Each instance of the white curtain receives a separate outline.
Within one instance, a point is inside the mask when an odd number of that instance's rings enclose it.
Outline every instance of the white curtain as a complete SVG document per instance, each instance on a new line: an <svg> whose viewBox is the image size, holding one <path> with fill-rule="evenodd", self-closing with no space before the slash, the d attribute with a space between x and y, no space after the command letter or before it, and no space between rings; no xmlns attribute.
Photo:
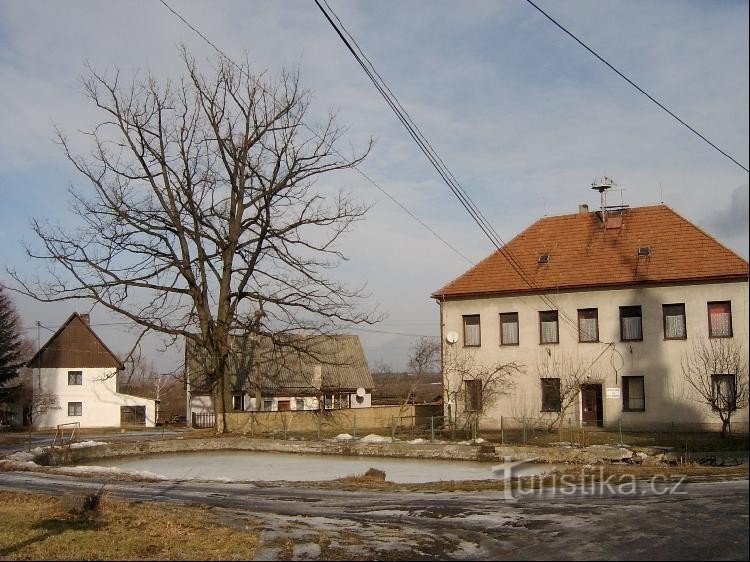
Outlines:
<svg viewBox="0 0 750 562"><path fill-rule="evenodd" d="M710 317L711 325L711 336L731 336L731 313L725 312L712 312Z"/></svg>
<svg viewBox="0 0 750 562"><path fill-rule="evenodd" d="M465 339L464 345L469 346L480 346L480 327L479 323L470 323L466 322L464 327Z"/></svg>
<svg viewBox="0 0 750 562"><path fill-rule="evenodd" d="M591 342L597 340L597 318L579 318L580 341L586 342Z"/></svg>
<svg viewBox="0 0 750 562"><path fill-rule="evenodd" d="M622 340L638 340L642 339L642 331L641 316L636 316L632 317L622 317Z"/></svg>
<svg viewBox="0 0 750 562"><path fill-rule="evenodd" d="M557 321L548 321L546 322L541 322L541 327L542 343L556 343L558 340Z"/></svg>
<svg viewBox="0 0 750 562"><path fill-rule="evenodd" d="M685 319L684 315L669 315L665 317L666 338L686 338L686 333Z"/></svg>
<svg viewBox="0 0 750 562"><path fill-rule="evenodd" d="M645 402L644 379L641 377L628 377L628 410L645 410Z"/></svg>
<svg viewBox="0 0 750 562"><path fill-rule="evenodd" d="M518 322L504 322L502 325L502 343L507 345L510 344L519 344Z"/></svg>

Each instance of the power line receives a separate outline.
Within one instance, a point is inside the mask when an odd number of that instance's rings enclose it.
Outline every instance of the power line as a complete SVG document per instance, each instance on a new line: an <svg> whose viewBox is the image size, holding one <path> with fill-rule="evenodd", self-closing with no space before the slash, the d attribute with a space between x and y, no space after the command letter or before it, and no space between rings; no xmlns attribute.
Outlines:
<svg viewBox="0 0 750 562"><path fill-rule="evenodd" d="M561 310L551 298L542 292L540 288L528 274L497 232L453 174L392 91L353 37L347 30L339 18L325 0L326 11L318 0L313 0L344 44L367 75L378 91L447 186L485 235L506 260L527 286L541 292L537 295L548 308L558 310L558 314L576 333L579 327L565 312ZM335 18L338 23L334 22L330 14Z"/></svg>
<svg viewBox="0 0 750 562"><path fill-rule="evenodd" d="M531 0L525 1L532 6L549 20L556 26L579 44L600 61L664 111L717 151L741 168L746 172L750 171L749 169L723 150L678 116L672 111L616 68L571 32L567 29Z"/></svg>
<svg viewBox="0 0 750 562"><path fill-rule="evenodd" d="M356 166L354 166L355 171L387 197L447 247L470 264L473 265L473 261L447 241L392 195ZM185 18L175 10L164 0L159 1L172 13L182 21L185 25L199 36L228 62L249 78L251 78L244 68L236 63L219 47ZM320 140L322 140L319 134L305 123L301 122L302 126ZM340 157L345 158L340 152L331 146L331 151ZM273 94L264 89L264 92L268 94L274 101L278 103Z"/></svg>

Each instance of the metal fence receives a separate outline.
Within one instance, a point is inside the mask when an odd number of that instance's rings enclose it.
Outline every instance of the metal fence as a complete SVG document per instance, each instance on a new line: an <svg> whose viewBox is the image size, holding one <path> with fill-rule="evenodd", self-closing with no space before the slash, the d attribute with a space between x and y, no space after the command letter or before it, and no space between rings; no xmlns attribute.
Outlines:
<svg viewBox="0 0 750 562"><path fill-rule="evenodd" d="M216 417L215 413L200 413L192 412L192 418L191 423L193 428L211 428L215 427Z"/></svg>

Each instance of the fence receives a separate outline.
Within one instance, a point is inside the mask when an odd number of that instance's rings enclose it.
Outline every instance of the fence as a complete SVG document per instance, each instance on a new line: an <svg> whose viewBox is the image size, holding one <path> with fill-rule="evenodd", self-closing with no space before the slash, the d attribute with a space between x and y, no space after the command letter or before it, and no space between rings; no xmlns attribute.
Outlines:
<svg viewBox="0 0 750 562"><path fill-rule="evenodd" d="M211 428L215 426L216 417L214 413L200 413L192 412L192 418L191 422L193 428Z"/></svg>

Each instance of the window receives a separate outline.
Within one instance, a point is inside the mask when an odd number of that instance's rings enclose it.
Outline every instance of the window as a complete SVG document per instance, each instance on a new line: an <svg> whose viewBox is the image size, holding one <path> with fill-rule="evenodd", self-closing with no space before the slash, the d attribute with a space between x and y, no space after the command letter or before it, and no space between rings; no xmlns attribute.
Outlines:
<svg viewBox="0 0 750 562"><path fill-rule="evenodd" d="M465 401L466 411L477 411L481 410L481 389L482 385L481 380L466 380L464 381L466 393Z"/></svg>
<svg viewBox="0 0 750 562"><path fill-rule="evenodd" d="M622 376L622 383L623 411L645 411L645 389L643 376Z"/></svg>
<svg viewBox="0 0 750 562"><path fill-rule="evenodd" d="M722 302L708 302L709 337L732 337L733 334L732 329L731 301L724 301Z"/></svg>
<svg viewBox="0 0 750 562"><path fill-rule="evenodd" d="M560 378L541 378L542 400L542 412L559 412L561 409Z"/></svg>
<svg viewBox="0 0 750 562"><path fill-rule="evenodd" d="M685 305L681 304L664 304L663 306L664 339L686 339L686 328Z"/></svg>
<svg viewBox="0 0 750 562"><path fill-rule="evenodd" d="M712 405L714 410L723 411L723 412L736 410L736 376L732 374L711 374L712 394Z"/></svg>
<svg viewBox="0 0 750 562"><path fill-rule="evenodd" d="M500 345L519 345L519 327L518 312L512 312L510 313L502 313L499 315L500 319Z"/></svg>
<svg viewBox="0 0 750 562"><path fill-rule="evenodd" d="M295 402L295 410L304 410L304 399L296 399Z"/></svg>
<svg viewBox="0 0 750 562"><path fill-rule="evenodd" d="M232 404L233 410L238 411L244 411L244 396L241 392L232 396Z"/></svg>
<svg viewBox="0 0 750 562"><path fill-rule="evenodd" d="M68 371L68 385L82 385L82 371Z"/></svg>
<svg viewBox="0 0 750 562"><path fill-rule="evenodd" d="M559 343L558 311L543 311L539 312L540 324L540 344Z"/></svg>
<svg viewBox="0 0 750 562"><path fill-rule="evenodd" d="M599 338L598 325L598 309L594 308L588 309L578 309L579 342L598 342Z"/></svg>
<svg viewBox="0 0 750 562"><path fill-rule="evenodd" d="M622 306L620 310L621 341L640 341L643 339L642 328L642 317L641 306Z"/></svg>
<svg viewBox="0 0 750 562"><path fill-rule="evenodd" d="M469 315L467 316L463 316L464 334L464 346L480 346L481 344L480 315Z"/></svg>
<svg viewBox="0 0 750 562"><path fill-rule="evenodd" d="M263 399L262 402L262 410L265 411L272 411L273 407L273 399Z"/></svg>
<svg viewBox="0 0 750 562"><path fill-rule="evenodd" d="M68 402L68 416L82 416L82 402Z"/></svg>
<svg viewBox="0 0 750 562"><path fill-rule="evenodd" d="M340 409L349 407L349 394L326 394L324 397L324 409Z"/></svg>

